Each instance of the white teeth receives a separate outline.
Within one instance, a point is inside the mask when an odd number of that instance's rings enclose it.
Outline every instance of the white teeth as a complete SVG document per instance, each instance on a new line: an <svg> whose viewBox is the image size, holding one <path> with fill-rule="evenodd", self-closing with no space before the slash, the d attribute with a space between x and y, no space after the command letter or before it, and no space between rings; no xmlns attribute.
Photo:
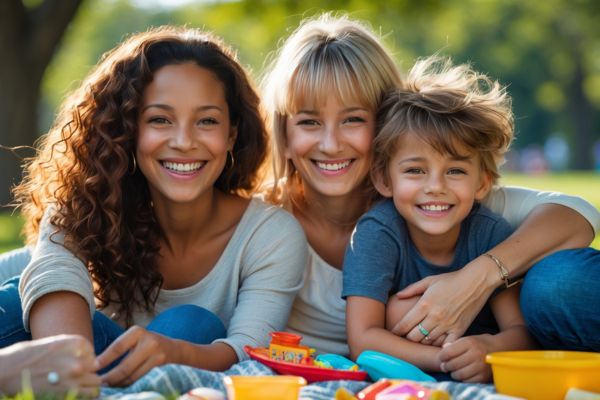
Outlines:
<svg viewBox="0 0 600 400"><path fill-rule="evenodd" d="M427 211L432 211L439 212L448 210L450 207L450 205L421 205L420 208Z"/></svg>
<svg viewBox="0 0 600 400"><path fill-rule="evenodd" d="M170 162L168 161L163 161L162 163L164 167L170 170L177 172L191 172L195 171L199 169L203 166L204 162L181 163Z"/></svg>
<svg viewBox="0 0 600 400"><path fill-rule="evenodd" d="M338 171L349 166L351 162L351 160L347 160L347 161L336 163L329 163L321 162L317 161L316 163L319 168L322 169L329 171Z"/></svg>

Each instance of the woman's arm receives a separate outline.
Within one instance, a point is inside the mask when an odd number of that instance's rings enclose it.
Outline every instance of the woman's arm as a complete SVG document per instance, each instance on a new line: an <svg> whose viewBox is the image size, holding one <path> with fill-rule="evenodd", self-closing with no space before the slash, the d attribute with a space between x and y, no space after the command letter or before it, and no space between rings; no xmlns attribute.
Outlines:
<svg viewBox="0 0 600 400"><path fill-rule="evenodd" d="M346 300L346 317L348 340L351 356L355 361L364 350L372 350L381 352L403 360L427 371L441 371L438 356L441 348L412 342L393 334L385 329L385 305L377 300L359 296L349 296Z"/></svg>
<svg viewBox="0 0 600 400"><path fill-rule="evenodd" d="M213 371L224 371L237 362L238 358L234 349L224 343L214 342L210 344L200 345L183 340L173 339L147 330L139 326L133 326L118 338L101 354L96 358L98 369L103 369L119 358L126 354L125 358L115 367L102 376L102 383L111 386L129 386L154 367L170 363L182 364Z"/></svg>
<svg viewBox="0 0 600 400"><path fill-rule="evenodd" d="M590 243L600 220L600 213L593 208L581 207L581 202L589 204L579 198L555 194L544 196L530 194L538 192L515 188L495 192L493 196L503 196L504 199L492 201L503 203L500 212L518 208L521 215L525 215L525 211L531 210L513 234L489 251L504 264L511 279L526 272L538 260L558 250L586 246ZM405 289L398 294L402 299L422 294L421 300L405 317L398 325L398 333L414 341L421 341L421 335L416 327L419 322L430 328L430 336L432 340L447 333L446 342L452 342L463 334L494 289L503 284L498 267L490 257L480 256L472 261L459 271L447 274L429 277ZM573 209L561 204L569 203L568 199L575 199L570 203L578 209L585 209L586 218Z"/></svg>
<svg viewBox="0 0 600 400"><path fill-rule="evenodd" d="M89 312L88 305L84 299L76 293L61 291L47 294L39 298L33 305L30 312L30 327L33 339L47 337L59 334L76 334L84 337L93 343L92 321Z"/></svg>
<svg viewBox="0 0 600 400"><path fill-rule="evenodd" d="M23 310L23 322L26 329L31 329L33 338L39 338L64 333L79 334L92 341L92 330L91 319L95 309L95 305L91 279L84 264L73 253L63 246L64 238L49 221L50 211L47 211L41 224L38 241L32 253L30 262L21 275L19 289Z"/></svg>
<svg viewBox="0 0 600 400"><path fill-rule="evenodd" d="M307 257L307 246L305 236L298 222L288 213L273 206L267 211L262 208L252 217L245 218L245 225L239 225L237 231L246 233L235 236L239 242L230 243L236 250L232 258L222 261L235 265L227 275L218 276L221 280L229 282L240 279L239 286L227 293L213 292L212 297L220 298L216 301L235 304L232 317L226 323L228 336L206 345L198 345L165 337L138 326L130 328L97 358L101 369L128 352L125 359L116 367L103 376L103 382L112 385L128 385L154 367L167 363L177 363L205 369L222 371L227 369L237 362L248 358L243 346L259 347L268 345L270 331L284 330L295 295L300 288ZM216 287L226 287L227 285L220 286L214 281Z"/></svg>

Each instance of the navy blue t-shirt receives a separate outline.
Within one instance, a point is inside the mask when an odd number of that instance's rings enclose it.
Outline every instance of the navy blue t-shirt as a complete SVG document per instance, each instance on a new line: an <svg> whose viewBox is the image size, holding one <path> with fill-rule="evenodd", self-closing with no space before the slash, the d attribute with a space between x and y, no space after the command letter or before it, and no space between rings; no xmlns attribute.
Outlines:
<svg viewBox="0 0 600 400"><path fill-rule="evenodd" d="M453 261L449 265L441 266L433 264L424 259L414 245L410 237L405 220L397 211L392 200L385 200L376 205L359 220L345 253L343 271L343 286L342 297L355 296L368 297L386 304L390 296L409 285L429 276L458 270L505 239L512 233L512 229L506 220L477 203L462 223ZM464 335L473 335L485 333L496 334L499 330L488 301Z"/></svg>

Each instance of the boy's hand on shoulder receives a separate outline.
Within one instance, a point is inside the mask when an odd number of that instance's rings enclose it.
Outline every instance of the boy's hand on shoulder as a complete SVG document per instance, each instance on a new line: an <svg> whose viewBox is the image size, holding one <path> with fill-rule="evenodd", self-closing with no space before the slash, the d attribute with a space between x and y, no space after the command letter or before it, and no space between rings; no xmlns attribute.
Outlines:
<svg viewBox="0 0 600 400"><path fill-rule="evenodd" d="M444 344L439 354L440 365L440 369L444 372L450 373L453 379L459 380L465 382L471 382L486 383L492 381L492 376L491 367L485 362L485 358L489 351L489 343L492 335L486 334L464 337L462 337L451 343Z"/></svg>

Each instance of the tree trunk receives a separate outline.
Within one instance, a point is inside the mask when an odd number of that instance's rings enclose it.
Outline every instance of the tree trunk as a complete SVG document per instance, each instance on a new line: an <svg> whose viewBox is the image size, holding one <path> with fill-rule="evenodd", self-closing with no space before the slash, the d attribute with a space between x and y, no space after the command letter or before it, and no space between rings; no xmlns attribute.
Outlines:
<svg viewBox="0 0 600 400"><path fill-rule="evenodd" d="M32 150L24 150L10 151L16 146L32 146L39 134L37 126L41 79L68 25L83 0L45 0L35 7L29 8L24 6L21 0L0 0L0 52L2 59L0 66L0 137L0 199L0 207L6 207L11 200L10 190L21 178L21 157L34 155Z"/></svg>
<svg viewBox="0 0 600 400"><path fill-rule="evenodd" d="M578 170L588 170L593 168L591 148L592 150L592 132L595 115L593 106L590 102L585 93L583 88L584 74L582 63L582 59L578 57L575 62L574 76L569 87L569 111L572 118L574 130L574 152L573 150L574 160L573 167Z"/></svg>

